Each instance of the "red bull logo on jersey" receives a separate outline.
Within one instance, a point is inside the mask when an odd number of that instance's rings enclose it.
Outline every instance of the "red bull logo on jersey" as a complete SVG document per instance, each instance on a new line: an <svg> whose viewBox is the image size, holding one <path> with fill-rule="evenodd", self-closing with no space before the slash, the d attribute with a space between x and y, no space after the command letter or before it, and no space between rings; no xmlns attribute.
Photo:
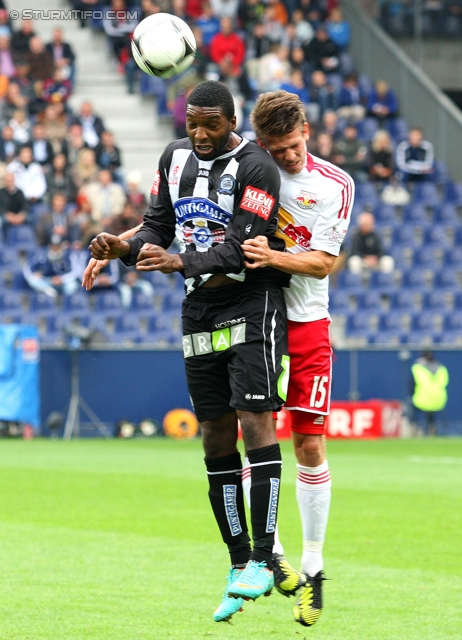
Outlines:
<svg viewBox="0 0 462 640"><path fill-rule="evenodd" d="M240 206L241 208L254 213L265 220L268 220L276 200L266 192L252 187L248 186L245 191Z"/></svg>
<svg viewBox="0 0 462 640"><path fill-rule="evenodd" d="M283 228L283 232L297 244L302 247L306 249L310 248L310 243L312 235L310 231L306 227L302 226L296 226L290 223Z"/></svg>
<svg viewBox="0 0 462 640"><path fill-rule="evenodd" d="M151 195L158 195L159 191L160 183L160 173L158 170L152 184L151 191Z"/></svg>
<svg viewBox="0 0 462 640"><path fill-rule="evenodd" d="M316 194L302 190L299 194L295 199L297 204L300 208L304 210L311 209L317 204L317 198Z"/></svg>

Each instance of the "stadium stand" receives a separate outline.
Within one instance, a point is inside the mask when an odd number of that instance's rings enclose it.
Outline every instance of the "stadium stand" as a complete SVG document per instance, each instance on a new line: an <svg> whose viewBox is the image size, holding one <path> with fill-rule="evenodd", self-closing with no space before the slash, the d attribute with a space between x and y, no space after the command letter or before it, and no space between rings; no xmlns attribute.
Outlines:
<svg viewBox="0 0 462 640"><path fill-rule="evenodd" d="M266 20L264 2L240 0L232 17L235 32L244 44L244 58L232 69L210 57L212 39L221 37L218 17L204 2L171 3L166 0L127 1L126 7L138 14L133 24L158 10L175 11L193 27L199 46L194 68L169 82L140 73L130 56L130 33L124 25L89 19L62 32L67 59L55 36L47 44L51 74L42 80L49 87L58 81L52 64L61 66L65 77L51 101L49 91L37 95L32 91L31 60L21 25L12 25L19 37L10 39L15 71L7 80L9 87L0 98L0 245L0 320L36 323L44 344L61 345L66 342L65 331L72 323L91 329L101 342L121 345L144 343L164 347L181 344L180 310L183 294L182 278L153 272L143 276L153 289L153 296L134 285L127 299L123 294L125 268L103 275L95 292L79 291L70 297L60 290L55 298L31 290L23 276L24 266L48 257L47 243L39 248L39 238L59 238L69 255L71 273L79 281L88 256L82 249L100 229L117 228L117 233L142 219L146 198L136 190L137 176L128 179L122 140L125 133L115 128L101 139L107 127L107 114L91 105L91 94L86 96L88 107L76 106L72 94L79 82L79 55L89 55L73 44L73 29L84 28L99 42L106 40L102 55L110 58L114 74L125 79L127 93L135 99L152 101L171 139L185 132L176 118L187 91L205 78L218 79L227 84L235 98L240 133L252 138L249 115L257 95L266 87L291 86L303 96L311 129L310 151L315 148L318 134L325 133L322 115L326 108L337 109L345 77L354 70L347 43L341 45L338 68L325 74L332 94L320 100L321 89L313 90L313 72L320 71L321 62L312 57L309 43L316 26L310 23L309 3L301 3L303 17L294 30L288 7L288 25ZM345 344L395 344L462 343L462 184L452 182L449 167L437 160L428 181L407 185L409 204L392 204L381 199L385 186L400 184L399 172L394 171L390 180L357 181L353 220L363 210L373 211L386 252L394 258L394 272L389 274L376 271L359 276L343 269L331 284L331 315L343 323ZM366 117L355 121L361 142L370 150L371 139L382 127L389 132L393 149L408 137L410 128L420 123L408 122L398 114L392 117ZM94 196L102 168L111 170L114 200L112 209L102 211ZM26 211L8 215L16 192L5 187L4 174L14 172L15 188L24 192ZM357 74L359 103L365 109L379 79ZM390 4L385 2L382 20L388 30L406 29L407 16L387 15ZM37 199L30 191L34 176L44 176L50 190ZM55 194L61 184L66 195L64 208L57 210L51 202L51 184ZM21 165L17 157L21 146L31 146L34 157L30 166ZM273 47L281 43L287 47L288 55L275 71ZM327 22L336 2L320 4L321 22ZM64 153L66 169L56 171L52 158ZM290 85L294 68L301 71L303 86ZM339 135L350 121L342 116L337 121ZM51 278L60 278L57 262L52 261ZM12 116L19 106L24 113L23 124ZM124 199L133 207L124 214ZM44 142L39 129L35 125L43 124ZM69 2L76 9L80 2Z"/></svg>

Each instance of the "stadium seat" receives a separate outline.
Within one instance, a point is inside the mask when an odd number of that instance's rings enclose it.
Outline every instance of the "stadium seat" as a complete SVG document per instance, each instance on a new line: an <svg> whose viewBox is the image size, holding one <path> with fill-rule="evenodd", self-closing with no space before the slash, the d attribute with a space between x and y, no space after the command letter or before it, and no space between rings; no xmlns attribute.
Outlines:
<svg viewBox="0 0 462 640"><path fill-rule="evenodd" d="M372 290L367 290L357 295L357 310L360 311L374 312L378 313L381 312L383 307L380 292L374 289L370 289Z"/></svg>
<svg viewBox="0 0 462 640"><path fill-rule="evenodd" d="M462 330L456 330L454 331L443 331L435 337L435 342L446 345L462 345Z"/></svg>
<svg viewBox="0 0 462 640"><path fill-rule="evenodd" d="M401 284L402 288L416 291L423 292L428 289L426 281L424 272L419 269L410 269L403 272Z"/></svg>
<svg viewBox="0 0 462 640"><path fill-rule="evenodd" d="M384 273L380 271L372 271L369 282L369 287L370 289L380 293L390 295L396 289L395 278L394 273Z"/></svg>
<svg viewBox="0 0 462 640"><path fill-rule="evenodd" d="M400 339L401 344L412 345L417 349L421 349L425 347L430 347L436 342L438 333L437 335L432 331L411 331L403 334Z"/></svg>
<svg viewBox="0 0 462 640"><path fill-rule="evenodd" d="M360 276L351 272L347 269L343 269L338 275L337 280L337 289L345 291L349 291L350 294L360 292L364 289L363 288L362 281Z"/></svg>
<svg viewBox="0 0 462 640"><path fill-rule="evenodd" d="M385 333L391 333L397 336L401 335L404 329L405 325L405 319L407 314L402 311L391 311L380 314L378 322L378 331Z"/></svg>
<svg viewBox="0 0 462 640"><path fill-rule="evenodd" d="M175 332L167 330L161 330L148 334L145 339L147 344L151 344L155 346L165 347L178 346L182 345L181 335Z"/></svg>
<svg viewBox="0 0 462 640"><path fill-rule="evenodd" d="M358 122L357 121L358 137L366 142L370 142L379 128L378 121L374 118L366 117L366 118Z"/></svg>
<svg viewBox="0 0 462 640"><path fill-rule="evenodd" d="M457 226L460 222L455 205L451 203L443 203L434 208L433 219L433 223L443 226Z"/></svg>
<svg viewBox="0 0 462 640"><path fill-rule="evenodd" d="M57 310L56 306L55 299L41 292L36 292L30 296L30 311L33 313L39 314L43 316L56 314Z"/></svg>
<svg viewBox="0 0 462 640"><path fill-rule="evenodd" d="M449 332L458 332L462 335L462 311L458 311L450 312L445 314L443 318L443 330Z"/></svg>
<svg viewBox="0 0 462 640"><path fill-rule="evenodd" d="M453 302L453 306L454 310L462 310L462 291L459 291L454 294Z"/></svg>
<svg viewBox="0 0 462 640"><path fill-rule="evenodd" d="M427 207L431 207L439 205L441 202L441 198L436 185L432 182L423 182L415 184L413 192L413 203L419 203Z"/></svg>
<svg viewBox="0 0 462 640"><path fill-rule="evenodd" d="M458 246L446 250L443 255L443 267L447 269L451 269L457 271L462 270L462 247Z"/></svg>
<svg viewBox="0 0 462 640"><path fill-rule="evenodd" d="M145 341L145 336L139 331L128 331L124 332L116 332L108 336L108 343L111 344L127 345L128 346L135 344L141 344Z"/></svg>
<svg viewBox="0 0 462 640"><path fill-rule="evenodd" d="M148 312L153 309L154 300L152 296L148 296L144 295L142 291L134 291L132 296L131 307L131 311L139 314L147 311Z"/></svg>
<svg viewBox="0 0 462 640"><path fill-rule="evenodd" d="M99 312L118 311L122 310L121 300L119 292L115 290L110 290L108 291L101 291L95 292L96 302L96 310Z"/></svg>
<svg viewBox="0 0 462 640"><path fill-rule="evenodd" d="M2 245L0 253L0 270L8 270L15 271L21 268L19 263L19 259L17 249L9 247Z"/></svg>
<svg viewBox="0 0 462 640"><path fill-rule="evenodd" d="M35 249L37 245L36 235L34 229L28 225L20 225L15 227L11 227L7 230L6 237L7 244L18 249L24 249L28 250Z"/></svg>
<svg viewBox="0 0 462 640"><path fill-rule="evenodd" d="M5 291L0 294L0 312L9 312L7 313L15 312L22 313L23 309L23 295L16 291Z"/></svg>
<svg viewBox="0 0 462 640"><path fill-rule="evenodd" d="M424 331L429 331L433 333L435 329L435 313L431 311L427 311L423 310L425 311L414 312L411 317L410 329L415 332Z"/></svg>
<svg viewBox="0 0 462 640"><path fill-rule="evenodd" d="M358 200L362 201L363 205L369 208L373 209L379 205L380 201L375 184L369 181L368 182L358 183L356 185L355 196Z"/></svg>
<svg viewBox="0 0 462 640"><path fill-rule="evenodd" d="M460 290L460 286L456 272L444 268L434 273L433 288L441 290L448 290L456 292Z"/></svg>
<svg viewBox="0 0 462 640"><path fill-rule="evenodd" d="M119 333L140 332L140 324L139 317L135 315L128 314L124 314L117 318L115 324L115 333Z"/></svg>
<svg viewBox="0 0 462 640"><path fill-rule="evenodd" d="M436 248L432 246L424 246L415 250L413 256L412 262L412 266L416 268L428 269L435 270L438 266L438 252Z"/></svg>
<svg viewBox="0 0 462 640"><path fill-rule="evenodd" d="M443 162L435 160L434 165L434 176L433 178L436 184L441 185L446 185L450 180L450 176L448 166Z"/></svg>
<svg viewBox="0 0 462 640"><path fill-rule="evenodd" d="M397 290L391 294L390 299L390 310L395 311L403 311L412 312L415 308L414 302L412 297L408 291Z"/></svg>
<svg viewBox="0 0 462 640"><path fill-rule="evenodd" d="M422 309L426 311L443 312L447 307L447 296L446 292L436 289L429 291L425 292L422 299Z"/></svg>
<svg viewBox="0 0 462 640"><path fill-rule="evenodd" d="M391 244L387 249L386 253L393 257L394 261L395 270L403 270L409 267L413 256L414 251L412 248L401 245L397 245Z"/></svg>
<svg viewBox="0 0 462 640"><path fill-rule="evenodd" d="M396 346L400 341L400 335L393 332L389 332L377 331L368 335L368 344L378 346Z"/></svg>
<svg viewBox="0 0 462 640"><path fill-rule="evenodd" d="M77 292L71 296L64 296L63 301L63 311L67 313L76 312L86 312L90 313L90 295L86 291L82 290Z"/></svg>
<svg viewBox="0 0 462 640"><path fill-rule="evenodd" d="M348 337L357 338L363 338L367 340L371 332L371 315L365 312L353 312L348 315L346 321L345 332Z"/></svg>
<svg viewBox="0 0 462 640"><path fill-rule="evenodd" d="M164 294L163 299L162 307L164 311L169 311L176 310L180 315L182 303L185 297L184 292L174 289Z"/></svg>
<svg viewBox="0 0 462 640"><path fill-rule="evenodd" d="M30 292L31 290L28 284L23 275L22 270L21 271L17 271L12 274L11 288L17 291L26 291Z"/></svg>
<svg viewBox="0 0 462 640"><path fill-rule="evenodd" d="M444 201L454 204L459 206L462 205L462 183L457 183L449 182L445 185L444 192Z"/></svg>
<svg viewBox="0 0 462 640"><path fill-rule="evenodd" d="M449 242L448 237L446 234L445 228L436 224L432 224L424 228L423 235L423 245L431 245L435 247L439 247L443 249L449 246Z"/></svg>
<svg viewBox="0 0 462 640"><path fill-rule="evenodd" d="M394 229L392 235L392 245L399 245L407 247L413 247L418 246L418 244L414 227L410 225L402 224Z"/></svg>
<svg viewBox="0 0 462 640"><path fill-rule="evenodd" d="M409 129L407 121L403 118L396 117L398 118L391 118L386 121L386 127L391 136L396 143L400 142L407 139Z"/></svg>
<svg viewBox="0 0 462 640"><path fill-rule="evenodd" d="M396 213L396 209L394 206L382 203L374 209L374 215L377 227L381 228L387 226L394 227L398 222Z"/></svg>
<svg viewBox="0 0 462 640"><path fill-rule="evenodd" d="M423 226L428 224L429 220L425 206L421 203L412 203L405 206L403 210L403 223L408 225L419 226Z"/></svg>
<svg viewBox="0 0 462 640"><path fill-rule="evenodd" d="M347 291L337 290L329 290L329 309L332 314L337 315L344 315L348 313L352 310L352 306L349 293Z"/></svg>

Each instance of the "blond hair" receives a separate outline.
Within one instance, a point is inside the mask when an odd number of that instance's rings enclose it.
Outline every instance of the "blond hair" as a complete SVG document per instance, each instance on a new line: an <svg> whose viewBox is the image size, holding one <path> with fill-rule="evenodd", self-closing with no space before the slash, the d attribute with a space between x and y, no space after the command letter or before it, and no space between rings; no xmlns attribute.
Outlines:
<svg viewBox="0 0 462 640"><path fill-rule="evenodd" d="M260 95L250 115L251 122L258 139L264 142L267 136L278 137L284 136L292 131L298 126L303 127L306 121L305 111L302 103L298 96L283 90L265 93Z"/></svg>

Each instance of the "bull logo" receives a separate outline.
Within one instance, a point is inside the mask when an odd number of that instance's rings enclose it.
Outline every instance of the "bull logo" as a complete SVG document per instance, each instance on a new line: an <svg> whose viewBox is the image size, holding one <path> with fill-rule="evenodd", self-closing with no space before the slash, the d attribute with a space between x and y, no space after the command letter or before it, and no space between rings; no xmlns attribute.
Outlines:
<svg viewBox="0 0 462 640"><path fill-rule="evenodd" d="M299 207L304 210L312 209L317 203L316 194L302 190L299 194L295 199Z"/></svg>

